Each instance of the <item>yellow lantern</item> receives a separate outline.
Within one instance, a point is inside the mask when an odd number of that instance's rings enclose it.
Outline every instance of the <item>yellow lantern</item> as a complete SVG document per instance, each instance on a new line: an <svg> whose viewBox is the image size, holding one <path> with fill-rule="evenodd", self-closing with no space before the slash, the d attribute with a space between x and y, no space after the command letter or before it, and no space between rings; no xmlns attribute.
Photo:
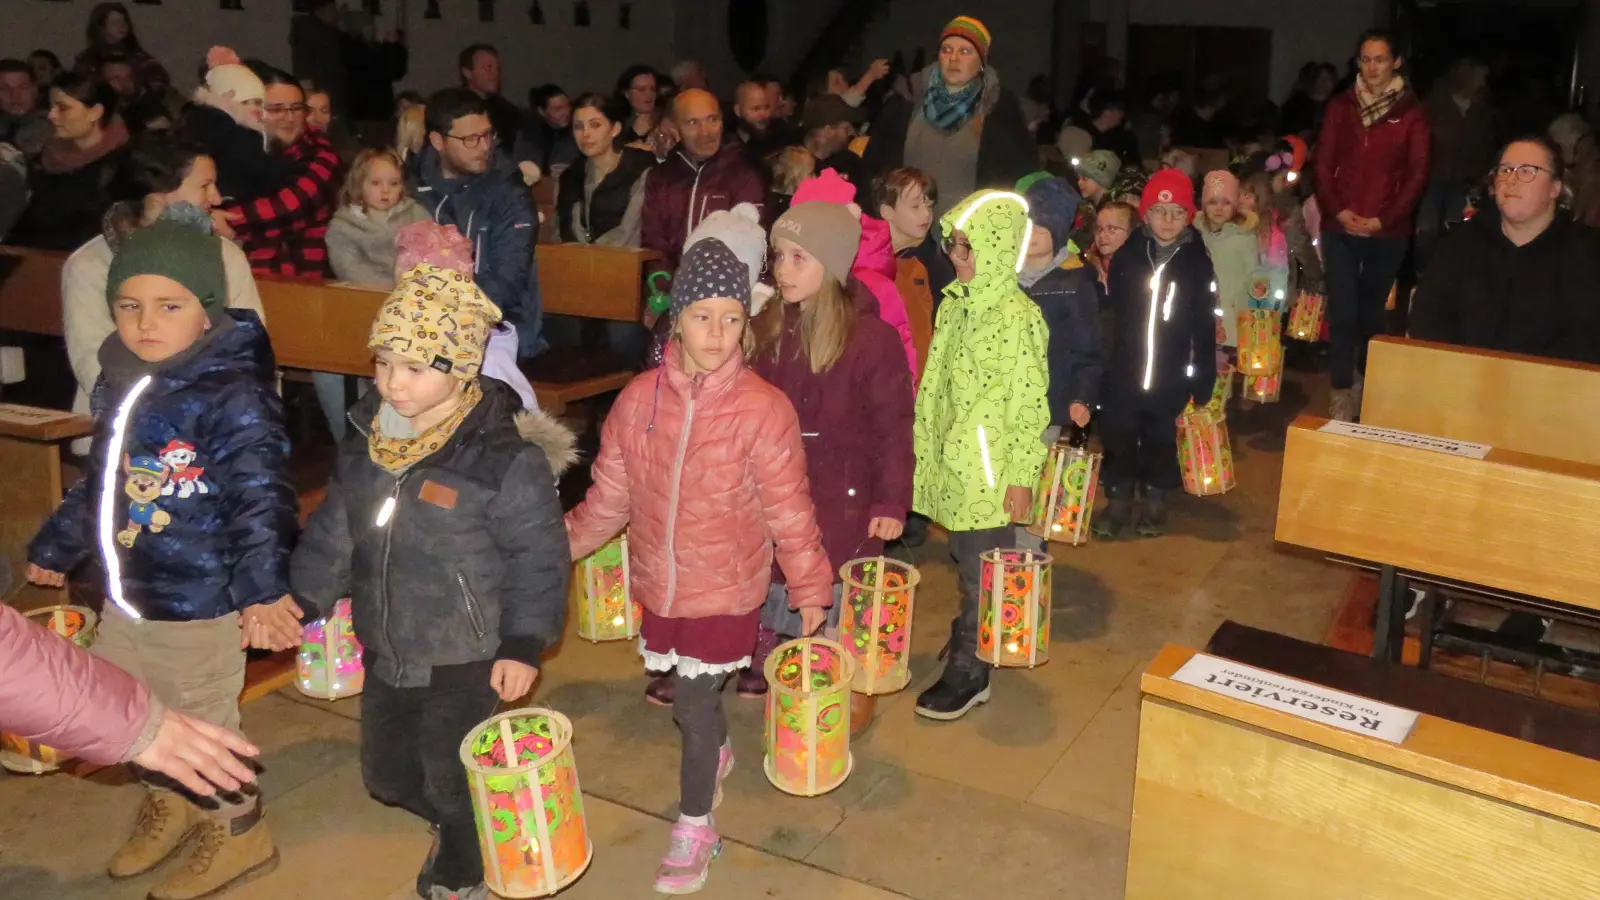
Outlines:
<svg viewBox="0 0 1600 900"><path fill-rule="evenodd" d="M1051 556L1030 550L999 549L980 554L979 614L977 654L979 659L993 666L1032 668L1048 661L1051 608Z"/></svg>
<svg viewBox="0 0 1600 900"><path fill-rule="evenodd" d="M1326 310L1326 300L1323 295L1301 292L1291 311L1288 324L1288 334L1298 340L1314 342L1320 340L1322 326Z"/></svg>
<svg viewBox="0 0 1600 900"><path fill-rule="evenodd" d="M850 747L850 696L855 661L840 644L813 637L794 640L781 645L770 654L764 667L769 687L766 702L764 770L769 781L780 790L793 795L809 797L824 794L839 787L854 768Z"/></svg>
<svg viewBox="0 0 1600 900"><path fill-rule="evenodd" d="M1047 458L1034 499L1032 522L1028 529L1030 533L1048 540L1076 546L1088 542L1102 455L1063 440L1053 446Z"/></svg>
<svg viewBox="0 0 1600 900"><path fill-rule="evenodd" d="M42 608L28 612L24 615L35 623L85 649L93 644L98 618L93 611L85 607L69 605ZM33 743L17 735L0 732L0 767L18 774L43 774L56 770L63 758L51 747Z"/></svg>
<svg viewBox="0 0 1600 900"><path fill-rule="evenodd" d="M1238 312L1238 369L1247 377L1278 373L1282 366L1282 342L1281 337L1282 313L1276 310L1264 309L1247 309Z"/></svg>
<svg viewBox="0 0 1600 900"><path fill-rule="evenodd" d="M1221 494L1233 488L1235 483L1234 467L1226 421L1207 409L1195 409L1191 406L1177 421L1177 442L1179 461L1185 489L1188 493L1200 496Z"/></svg>
<svg viewBox="0 0 1600 900"><path fill-rule="evenodd" d="M921 577L915 567L895 559L880 556L850 561L840 568L843 586L840 632L843 644L855 662L852 691L870 695L889 693L903 689L909 683L910 636L915 591Z"/></svg>
<svg viewBox="0 0 1600 900"><path fill-rule="evenodd" d="M627 533L625 532L574 565L570 591L578 613L578 633L580 637L595 642L624 640L638 637L642 621L641 608L631 597Z"/></svg>
<svg viewBox="0 0 1600 900"><path fill-rule="evenodd" d="M547 709L524 708L497 714L471 730L461 744L460 757L466 769L483 859L486 885L499 897L520 899L550 896L572 884L589 867L594 849L587 833L582 796L571 744L572 725L564 715Z"/></svg>

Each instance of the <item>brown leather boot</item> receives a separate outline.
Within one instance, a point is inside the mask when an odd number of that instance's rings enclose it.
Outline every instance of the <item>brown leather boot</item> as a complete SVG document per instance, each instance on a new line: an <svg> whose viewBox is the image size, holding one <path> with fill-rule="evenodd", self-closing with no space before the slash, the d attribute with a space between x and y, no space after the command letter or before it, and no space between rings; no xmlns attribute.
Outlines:
<svg viewBox="0 0 1600 900"><path fill-rule="evenodd" d="M850 734L852 738L858 737L866 731L871 726L877 702L876 696L852 692L850 709L851 721Z"/></svg>
<svg viewBox="0 0 1600 900"><path fill-rule="evenodd" d="M178 850L185 840L206 818L203 811L175 792L151 787L139 812L134 832L108 863L110 877L121 879L144 874L162 864Z"/></svg>
<svg viewBox="0 0 1600 900"><path fill-rule="evenodd" d="M260 804L250 812L232 819L220 819L207 816L201 826L198 844L184 865L165 879L149 895L152 900L195 900L215 894L265 875L275 868L279 860L269 832L263 821Z"/></svg>

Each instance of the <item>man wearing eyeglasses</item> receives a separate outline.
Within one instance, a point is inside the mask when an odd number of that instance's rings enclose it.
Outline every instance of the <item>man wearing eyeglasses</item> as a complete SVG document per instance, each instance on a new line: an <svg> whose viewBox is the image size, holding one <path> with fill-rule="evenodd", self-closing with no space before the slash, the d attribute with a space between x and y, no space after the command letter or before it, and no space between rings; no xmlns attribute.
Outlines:
<svg viewBox="0 0 1600 900"><path fill-rule="evenodd" d="M441 225L453 225L473 243L475 281L499 307L517 332L519 358L531 359L544 349L540 299L534 255L537 215L532 198L521 177L496 146L497 133L483 99L471 90L451 87L433 94L426 103L427 144L422 148L419 178L410 186L413 195Z"/></svg>
<svg viewBox="0 0 1600 900"><path fill-rule="evenodd" d="M221 209L255 271L291 277L325 277L329 274L325 241L327 228L335 209L343 165L333 144L324 134L308 129L304 91L296 78L278 69L261 73L265 87L263 123L270 151L285 171L285 181L273 192L240 200Z"/></svg>

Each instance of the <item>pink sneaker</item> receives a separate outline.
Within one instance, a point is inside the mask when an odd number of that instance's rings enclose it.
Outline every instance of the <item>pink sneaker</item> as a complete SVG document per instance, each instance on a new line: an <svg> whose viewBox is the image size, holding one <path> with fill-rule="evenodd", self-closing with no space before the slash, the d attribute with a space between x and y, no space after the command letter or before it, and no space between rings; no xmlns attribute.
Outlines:
<svg viewBox="0 0 1600 900"><path fill-rule="evenodd" d="M719 807L724 797L723 785L725 780L733 769L735 760L731 747L731 743L724 743L720 749L719 756L719 765L716 782L716 786L712 806L713 811Z"/></svg>
<svg viewBox="0 0 1600 900"><path fill-rule="evenodd" d="M671 895L685 895L699 892L707 881L710 863L720 855L722 845L713 827L695 825L681 820L673 826L668 852L661 863L654 881L654 892Z"/></svg>

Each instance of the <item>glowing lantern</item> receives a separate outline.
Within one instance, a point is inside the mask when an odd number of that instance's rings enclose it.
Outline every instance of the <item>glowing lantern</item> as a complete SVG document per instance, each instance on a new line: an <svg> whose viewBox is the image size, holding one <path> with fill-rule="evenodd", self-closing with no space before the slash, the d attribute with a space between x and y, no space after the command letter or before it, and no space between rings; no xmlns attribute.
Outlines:
<svg viewBox="0 0 1600 900"><path fill-rule="evenodd" d="M1047 458L1034 499L1033 524L1027 529L1030 533L1048 540L1076 546L1088 542L1102 454L1090 452L1086 447L1064 440L1053 446Z"/></svg>
<svg viewBox="0 0 1600 900"><path fill-rule="evenodd" d="M336 602L332 615L309 624L303 629L302 644L296 658L297 670L296 686L303 694L323 700L335 700L359 694L364 684L363 648L355 636L351 616L351 601L347 598Z"/></svg>
<svg viewBox="0 0 1600 900"><path fill-rule="evenodd" d="M1291 337L1304 341L1316 341L1320 339L1326 308L1326 300L1323 295L1302 292L1291 310L1288 325L1288 332Z"/></svg>
<svg viewBox="0 0 1600 900"><path fill-rule="evenodd" d="M1197 496L1220 494L1232 489L1235 483L1234 468L1226 421L1207 409L1195 409L1191 406L1177 421L1177 442L1179 462L1186 491Z"/></svg>
<svg viewBox="0 0 1600 900"><path fill-rule="evenodd" d="M808 797L824 794L839 787L854 768L850 747L850 698L854 661L841 645L821 638L797 638L778 647L769 656L764 668L769 687L766 703L764 770L770 783L786 793Z"/></svg>
<svg viewBox="0 0 1600 900"><path fill-rule="evenodd" d="M1051 557L1047 554L1026 550L1001 549L980 553L979 615L977 657L992 666L1032 668L1048 661L1051 606Z"/></svg>
<svg viewBox="0 0 1600 900"><path fill-rule="evenodd" d="M1280 333L1283 315L1280 311L1265 309L1251 309L1238 312L1238 370L1248 377L1278 373L1282 366L1282 342Z"/></svg>
<svg viewBox="0 0 1600 900"><path fill-rule="evenodd" d="M632 600L629 582L629 560L627 534L623 533L574 565L571 582L571 593L578 610L578 635L593 642L623 640L638 637L643 615L638 604Z"/></svg>
<svg viewBox="0 0 1600 900"><path fill-rule="evenodd" d="M903 689L909 682L910 634L915 591L921 577L915 567L895 559L880 556L854 560L841 567L843 590L840 630L842 642L855 662L852 690L869 695L889 693Z"/></svg>

